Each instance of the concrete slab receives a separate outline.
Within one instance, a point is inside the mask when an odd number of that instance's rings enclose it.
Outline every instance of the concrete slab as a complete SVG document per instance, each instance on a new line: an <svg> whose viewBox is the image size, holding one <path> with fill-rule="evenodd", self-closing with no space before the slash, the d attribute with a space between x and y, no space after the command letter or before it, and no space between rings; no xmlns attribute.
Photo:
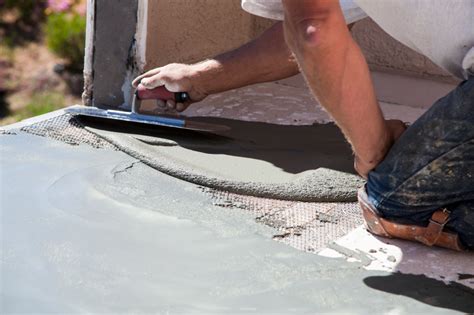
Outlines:
<svg viewBox="0 0 474 315"><path fill-rule="evenodd" d="M193 185L156 172L118 151L93 149L84 145L71 146L46 138L19 133L15 135L0 135L1 195L1 285L1 313L85 313L243 313L338 313L365 314L369 312L394 314L471 312L474 308L473 291L461 284L449 284L423 276L364 269L362 264L305 253L271 240L274 230L258 223L244 209L215 207L210 197Z"/></svg>

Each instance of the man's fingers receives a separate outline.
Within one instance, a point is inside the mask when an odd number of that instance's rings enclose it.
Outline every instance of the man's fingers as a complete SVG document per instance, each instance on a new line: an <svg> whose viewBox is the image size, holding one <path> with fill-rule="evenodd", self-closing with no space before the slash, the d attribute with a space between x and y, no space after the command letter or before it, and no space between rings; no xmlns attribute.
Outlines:
<svg viewBox="0 0 474 315"><path fill-rule="evenodd" d="M158 99L156 101L157 106L161 108L165 108L166 106L166 102L164 100Z"/></svg>
<svg viewBox="0 0 474 315"><path fill-rule="evenodd" d="M176 108L176 102L173 100L168 100L167 99L166 104L168 108L173 110L174 109Z"/></svg>
<svg viewBox="0 0 474 315"><path fill-rule="evenodd" d="M152 76L154 77L149 77L142 79L140 83L146 88L149 89L153 89L157 87L162 86L165 84L163 81L157 78L155 77L157 76Z"/></svg>
<svg viewBox="0 0 474 315"><path fill-rule="evenodd" d="M400 120L393 119L391 120L386 120L387 125L390 131L394 142L398 140L398 139L404 132L407 128L407 125L403 122Z"/></svg>
<svg viewBox="0 0 474 315"><path fill-rule="evenodd" d="M183 103L177 103L176 106L176 110L179 112L181 112L185 110L186 109L186 105Z"/></svg>
<svg viewBox="0 0 474 315"><path fill-rule="evenodd" d="M138 86L141 80L141 76L140 76L136 78L132 81L132 86L135 88Z"/></svg>
<svg viewBox="0 0 474 315"><path fill-rule="evenodd" d="M135 88L140 84L145 88L151 90L159 87L163 87L170 92L187 92L193 101L190 100L180 104L176 104L175 100L171 101L163 100L163 102L157 102L158 107L164 106L164 107L179 111L184 111L192 102L199 101L206 97L207 95L195 89L194 81L196 74L189 65L179 64L170 64L163 67L150 70L134 79L132 83Z"/></svg>
<svg viewBox="0 0 474 315"><path fill-rule="evenodd" d="M359 175L363 178L367 180L368 176L368 174L372 168L368 167L356 156L354 159L354 168Z"/></svg>
<svg viewBox="0 0 474 315"><path fill-rule="evenodd" d="M161 69L160 68L156 68L140 75L133 80L132 85L132 86L136 88L144 78L150 77L155 75L159 73Z"/></svg>

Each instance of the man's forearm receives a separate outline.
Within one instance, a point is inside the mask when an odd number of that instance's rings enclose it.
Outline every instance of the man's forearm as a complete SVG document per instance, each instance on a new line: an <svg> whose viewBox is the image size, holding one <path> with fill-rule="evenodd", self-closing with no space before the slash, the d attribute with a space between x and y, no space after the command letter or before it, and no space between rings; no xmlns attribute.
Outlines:
<svg viewBox="0 0 474 315"><path fill-rule="evenodd" d="M272 26L256 39L236 49L200 63L196 65L202 77L200 80L210 94L216 93L257 83L278 80L297 74L299 71L297 63L285 42L282 23L280 22Z"/></svg>
<svg viewBox="0 0 474 315"><path fill-rule="evenodd" d="M362 163L375 166L385 155L391 144L386 124L376 99L367 64L360 50L351 37L345 26L345 22L337 0L301 1L286 0L284 3L286 12L285 21L285 33L288 44L295 54L301 69L311 89L322 105L333 117L352 145L357 158Z"/></svg>

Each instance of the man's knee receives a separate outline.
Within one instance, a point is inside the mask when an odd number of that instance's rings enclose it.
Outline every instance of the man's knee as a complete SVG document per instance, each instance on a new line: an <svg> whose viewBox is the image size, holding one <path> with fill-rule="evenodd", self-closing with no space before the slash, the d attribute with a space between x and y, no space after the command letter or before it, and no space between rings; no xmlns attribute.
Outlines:
<svg viewBox="0 0 474 315"><path fill-rule="evenodd" d="M437 210L436 206L419 203L419 193L411 190L400 187L402 180L398 177L396 173L384 173L376 170L369 173L366 187L368 199L379 212L384 217L403 221L408 224L422 224L428 221L435 209Z"/></svg>
<svg viewBox="0 0 474 315"><path fill-rule="evenodd" d="M396 178L392 175L385 173L380 172L376 170L369 172L366 186L367 194L371 203L377 208L381 206L393 193L396 187Z"/></svg>

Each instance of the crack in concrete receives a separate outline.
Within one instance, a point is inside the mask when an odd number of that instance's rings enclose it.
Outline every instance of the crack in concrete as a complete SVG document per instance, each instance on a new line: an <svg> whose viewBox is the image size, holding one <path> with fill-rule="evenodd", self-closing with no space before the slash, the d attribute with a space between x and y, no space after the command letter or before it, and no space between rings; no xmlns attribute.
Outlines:
<svg viewBox="0 0 474 315"><path fill-rule="evenodd" d="M127 172L131 169L137 164L143 163L140 161L135 161L127 164L124 168L118 169L117 168L117 167L112 170L113 179L115 180L117 175L121 173Z"/></svg>

